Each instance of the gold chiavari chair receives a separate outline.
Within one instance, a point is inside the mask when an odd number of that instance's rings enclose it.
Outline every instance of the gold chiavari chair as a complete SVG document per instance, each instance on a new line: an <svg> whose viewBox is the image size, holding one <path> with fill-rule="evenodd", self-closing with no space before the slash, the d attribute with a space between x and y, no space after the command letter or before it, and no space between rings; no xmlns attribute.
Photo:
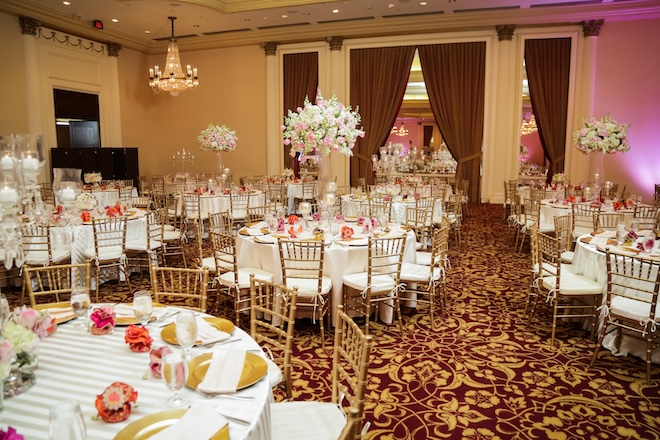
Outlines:
<svg viewBox="0 0 660 440"><path fill-rule="evenodd" d="M572 203L572 219L573 223L572 227L573 233L573 240L577 239L580 236L593 232L594 220L594 216L600 212L601 206L599 205L593 205L589 202L585 202L581 203Z"/></svg>
<svg viewBox="0 0 660 440"><path fill-rule="evenodd" d="M274 204L272 205L266 205L250 207L247 208L247 220L248 224L252 224L257 223L263 221L268 213L272 213L277 211Z"/></svg>
<svg viewBox="0 0 660 440"><path fill-rule="evenodd" d="M426 245L425 241L428 222L429 220L429 210L426 208L420 208L407 206L406 209L406 216L405 225L410 228L415 232L416 244L416 250L426 249Z"/></svg>
<svg viewBox="0 0 660 440"><path fill-rule="evenodd" d="M298 207L300 203L304 201L307 202L311 202L315 199L316 195L317 182L304 182L300 185L302 185L302 190L300 196L294 197L294 212L299 213Z"/></svg>
<svg viewBox="0 0 660 440"><path fill-rule="evenodd" d="M561 255L561 262L569 264L573 263L574 253L574 247L571 214L567 215L554 217L555 233L555 237L558 237Z"/></svg>
<svg viewBox="0 0 660 440"><path fill-rule="evenodd" d="M271 386L276 386L280 383L284 384L286 395L289 401L292 397L291 368L291 361L297 298L297 287L291 288L281 285L256 279L254 275L250 275L250 335L260 345L267 348L268 359L272 361L274 366L278 371L271 375L271 368L269 364L269 379L271 376L283 379L274 384L271 381Z"/></svg>
<svg viewBox="0 0 660 440"><path fill-rule="evenodd" d="M231 216L229 211L221 211L223 212L213 213L209 214L210 232L225 234L231 234L233 230L233 225Z"/></svg>
<svg viewBox="0 0 660 440"><path fill-rule="evenodd" d="M209 213L201 209L200 193L184 193L180 196L182 197L183 209L186 225L193 224L189 230L186 230L186 234L191 230L195 232L198 230L194 224L199 224L202 234L205 230L204 222L207 222L209 217Z"/></svg>
<svg viewBox="0 0 660 440"><path fill-rule="evenodd" d="M247 208L250 207L250 193L248 192L243 193L235 192L230 195L230 202L231 206L230 213L232 220L233 225L238 228L244 225L247 221Z"/></svg>
<svg viewBox="0 0 660 440"><path fill-rule="evenodd" d="M597 359L605 335L612 332L616 332L615 342L618 350L623 334L631 336L646 343L646 384L650 386L651 382L652 353L660 344L660 328L657 311L660 286L660 262L637 256L618 255L607 249L606 253L607 277L607 296L602 315L604 320L590 365L593 366Z"/></svg>
<svg viewBox="0 0 660 440"><path fill-rule="evenodd" d="M187 267L187 263L184 248L184 244L186 240L185 235L185 226L182 207L177 197L173 195L166 196L166 203L165 207L162 211L163 236L162 241L164 246L163 251L163 261L165 265L171 265L170 257L177 257L181 259L184 267Z"/></svg>
<svg viewBox="0 0 660 440"><path fill-rule="evenodd" d="M143 268L148 271L151 265L163 265L163 239L164 227L162 221L164 211L162 208L157 210L147 212L145 216L146 224L146 233L145 238L129 240L126 241L126 251L129 267L139 267L141 272Z"/></svg>
<svg viewBox="0 0 660 440"><path fill-rule="evenodd" d="M289 288L298 287L297 309L311 309L313 322L319 320L322 346L325 346L325 330L324 321L328 314L330 300L329 295L332 288L332 281L330 277L323 275L324 251L324 241L298 241L283 239L279 239L278 243L282 272L282 283Z"/></svg>
<svg viewBox="0 0 660 440"><path fill-rule="evenodd" d="M461 229L463 217L462 216L462 204L463 194L461 190L459 190L453 195L452 200L446 203L446 208L442 211L446 213L446 215L450 222L450 230L454 232L454 237L459 247L461 242Z"/></svg>
<svg viewBox="0 0 660 440"><path fill-rule="evenodd" d="M638 205L634 207L633 220L638 222L640 231L645 231L654 230L657 220L660 215L660 206L646 206Z"/></svg>
<svg viewBox="0 0 660 440"><path fill-rule="evenodd" d="M80 264L65 264L36 267L27 267L23 268L24 285L27 286L27 290L31 307L35 309L42 309L54 304L63 303L67 306L70 299L70 295L72 290L77 287L81 287L89 291L91 283L90 266L90 262Z"/></svg>
<svg viewBox="0 0 660 440"><path fill-rule="evenodd" d="M365 214L367 217L376 218L376 219L383 215L387 217L388 222L392 221L391 220L392 212L392 206L391 197L379 196L369 196L367 208Z"/></svg>
<svg viewBox="0 0 660 440"><path fill-rule="evenodd" d="M369 333L370 314L377 309L379 304L386 304L393 309L394 318L398 320L401 335L403 335L403 328L400 305L399 288L399 280L404 249L406 240L406 235L398 237L368 238L368 266L366 271L350 274L343 276L343 305L348 310L353 310L365 316L365 332Z"/></svg>
<svg viewBox="0 0 660 440"><path fill-rule="evenodd" d="M150 210L154 207L154 203L150 196L132 196L129 200L130 206L134 208L138 208L146 210Z"/></svg>
<svg viewBox="0 0 660 440"><path fill-rule="evenodd" d="M594 223L593 224L594 232L598 231L602 232L607 231L616 231L617 225L624 223L624 218L623 213L609 212L599 212L593 216Z"/></svg>
<svg viewBox="0 0 660 440"><path fill-rule="evenodd" d="M52 184L51 182L42 182L40 190L41 198L44 204L55 206L55 199Z"/></svg>
<svg viewBox="0 0 660 440"><path fill-rule="evenodd" d="M196 269L190 268L156 267L151 265L151 286L154 296L154 301L158 303L166 303L175 304L180 307L188 308L203 313L207 311L207 290L209 278L209 272L207 268L200 268Z"/></svg>
<svg viewBox="0 0 660 440"><path fill-rule="evenodd" d="M370 354L373 341L371 335L365 335L358 326L343 310L339 305L335 335L332 378L332 402L297 401L274 403L270 405L272 436L273 440L284 439L288 440L309 439L311 432L322 438L339 438L347 423L343 399L348 401L349 411L353 411L352 417L358 426L350 428L356 432L352 439L361 439L368 429L368 424L362 426Z"/></svg>

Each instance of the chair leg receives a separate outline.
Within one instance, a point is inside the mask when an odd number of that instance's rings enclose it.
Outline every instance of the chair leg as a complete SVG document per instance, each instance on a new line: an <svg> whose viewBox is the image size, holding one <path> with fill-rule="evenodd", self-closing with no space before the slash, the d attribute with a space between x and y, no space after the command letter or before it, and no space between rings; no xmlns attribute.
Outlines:
<svg viewBox="0 0 660 440"><path fill-rule="evenodd" d="M322 306L318 308L318 317L320 328L321 337L321 341L322 347L325 347L325 338L324 321L325 315L324 311L324 307L322 304Z"/></svg>
<svg viewBox="0 0 660 440"><path fill-rule="evenodd" d="M400 304L400 300L398 295L396 295L394 300L395 304L395 313L398 317L398 321L400 332L400 334L403 338L403 331L402 314Z"/></svg>
<svg viewBox="0 0 660 440"><path fill-rule="evenodd" d="M553 299L553 316L552 323L551 336L550 345L554 346L554 342L556 331L557 319L559 304L559 300L560 299L557 298Z"/></svg>
<svg viewBox="0 0 660 440"><path fill-rule="evenodd" d="M603 340L607 330L607 318L604 323L598 338L591 361L589 367L593 367L598 356L602 343Z"/></svg>

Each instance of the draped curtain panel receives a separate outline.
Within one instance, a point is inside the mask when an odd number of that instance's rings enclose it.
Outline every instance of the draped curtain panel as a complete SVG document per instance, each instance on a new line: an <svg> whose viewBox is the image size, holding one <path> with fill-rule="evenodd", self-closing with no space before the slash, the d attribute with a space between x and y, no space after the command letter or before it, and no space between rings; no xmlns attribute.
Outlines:
<svg viewBox="0 0 660 440"><path fill-rule="evenodd" d="M563 172L566 146L567 115L570 72L571 38L556 38L554 39L528 39L525 43L525 60L531 101L538 128L539 135L545 156L551 164L548 170L548 180L554 173Z"/></svg>
<svg viewBox="0 0 660 440"><path fill-rule="evenodd" d="M285 54L283 58L283 116L288 116L289 109L294 111L304 103L305 97L308 97L310 102L315 103L318 84L318 52L307 53ZM284 166L288 168L293 168L296 175L298 175L298 161L294 161L289 154L290 146L283 145L284 162Z"/></svg>
<svg viewBox="0 0 660 440"><path fill-rule="evenodd" d="M458 185L464 178L469 181L469 197L471 201L479 202L480 169L484 119L485 81L486 42L468 42L447 44L423 45L418 47L421 65L432 111L448 149L458 163L456 179Z"/></svg>
<svg viewBox="0 0 660 440"><path fill-rule="evenodd" d="M408 47L391 47L360 49L352 49L350 55L350 79L351 91L350 102L353 109L358 108L365 133L365 137L358 140L353 150L354 155L351 159L350 167L351 185L356 186L359 178L365 176L367 183L374 183L374 178L371 157L386 142L399 110L403 99L415 50L414 46Z"/></svg>

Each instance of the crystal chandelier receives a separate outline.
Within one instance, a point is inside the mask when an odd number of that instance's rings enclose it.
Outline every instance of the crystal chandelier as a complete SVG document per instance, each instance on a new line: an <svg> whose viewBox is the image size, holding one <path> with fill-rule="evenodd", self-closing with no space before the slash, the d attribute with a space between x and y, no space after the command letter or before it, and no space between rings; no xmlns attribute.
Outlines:
<svg viewBox="0 0 660 440"><path fill-rule="evenodd" d="M532 114L529 120L524 120L524 118L521 125L520 132L521 136L527 135L537 131L538 129L535 119L535 116L533 115Z"/></svg>
<svg viewBox="0 0 660 440"><path fill-rule="evenodd" d="M397 136L403 137L408 136L409 132L404 126L403 120L401 120L402 122L401 126L397 129L396 125L392 127L391 132L391 134L395 134Z"/></svg>
<svg viewBox="0 0 660 440"><path fill-rule="evenodd" d="M165 66L165 72L162 73L158 65L149 69L150 80L149 85L157 92L163 91L168 92L175 97L180 92L197 87L199 83L198 81L197 68L193 68L189 65L186 66L186 74L184 75L179 55L179 51L174 34L174 20L177 18L170 16L172 31L171 38L168 47L167 56Z"/></svg>

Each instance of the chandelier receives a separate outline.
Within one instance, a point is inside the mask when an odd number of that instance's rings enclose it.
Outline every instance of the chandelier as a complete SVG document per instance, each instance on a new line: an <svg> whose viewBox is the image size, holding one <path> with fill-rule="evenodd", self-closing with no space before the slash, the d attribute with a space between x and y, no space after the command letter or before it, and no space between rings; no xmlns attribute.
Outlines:
<svg viewBox="0 0 660 440"><path fill-rule="evenodd" d="M189 65L186 66L186 74L184 75L179 55L179 51L174 34L174 20L177 18L170 16L172 32L170 41L168 47L164 73L161 71L158 65L149 69L150 80L149 85L156 92L165 91L176 97L180 92L197 87L199 83L198 81L197 68L193 68Z"/></svg>
<svg viewBox="0 0 660 440"><path fill-rule="evenodd" d="M533 115L532 114L529 120L524 120L524 118L521 125L520 132L521 136L527 135L537 131L538 129L535 119L535 116Z"/></svg>
<svg viewBox="0 0 660 440"><path fill-rule="evenodd" d="M409 132L404 126L403 120L401 120L402 122L401 126L397 129L396 125L392 127L391 132L391 134L394 134L401 137L408 136Z"/></svg>

